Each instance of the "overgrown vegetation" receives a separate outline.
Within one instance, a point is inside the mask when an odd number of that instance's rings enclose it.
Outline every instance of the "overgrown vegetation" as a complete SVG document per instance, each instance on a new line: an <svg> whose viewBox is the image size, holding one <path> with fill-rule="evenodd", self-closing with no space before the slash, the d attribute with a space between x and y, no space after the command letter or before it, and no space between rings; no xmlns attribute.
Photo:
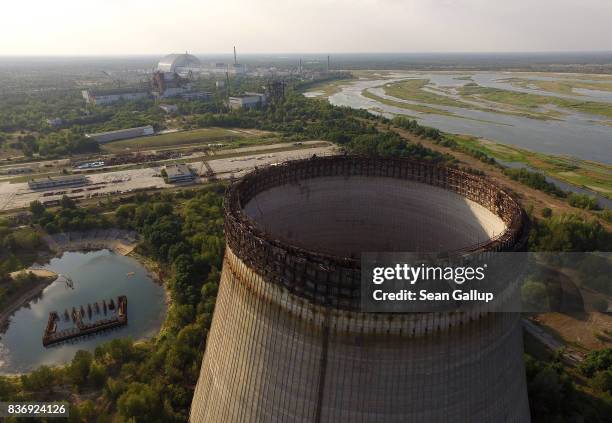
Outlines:
<svg viewBox="0 0 612 423"><path fill-rule="evenodd" d="M599 389L601 375L607 373L598 373L595 377L587 379L587 384L596 388L597 395L591 395L576 387L575 377L568 373L567 367L561 362L561 354L557 354L547 361L540 361L529 355L525 355L525 362L532 421L536 423L543 423L556 422L560 423L582 421L592 423L603 423L609 421L609 417L612 412L612 397L609 390ZM611 350L605 350L609 356Z"/></svg>
<svg viewBox="0 0 612 423"><path fill-rule="evenodd" d="M139 248L139 253L156 261L162 269L166 269L166 282L172 301L163 330L155 340L135 344L129 339L117 339L98 346L93 354L83 351L77 353L69 366L58 368L42 367L18 380L0 378L0 398L16 400L65 398L59 391L67 387L89 395L93 400L80 402L71 409L71 421L84 421L90 416L105 414L100 421L109 421L115 412L123 421L156 422L185 421L198 373L207 332L213 311L224 247L221 205L224 186L216 185L196 191L187 191L175 194L139 195L116 208L114 215L105 221L123 228L134 229L142 235L143 241ZM51 223L63 228L62 221L94 219L101 211L96 208L75 209L69 204L64 204L56 214L33 205L37 222L43 223L51 216L55 216ZM68 227L81 228L81 223L70 223Z"/></svg>
<svg viewBox="0 0 612 423"><path fill-rule="evenodd" d="M532 218L532 225L529 244L531 251L568 252L601 251L610 251L612 244L612 238L610 233L605 230L597 220L587 220L580 216L573 214L553 215L551 218L541 219Z"/></svg>
<svg viewBox="0 0 612 423"><path fill-rule="evenodd" d="M503 171L504 174L512 179L532 188L542 191L559 198L566 198L566 193L555 185L556 184L547 181L543 174L523 168L518 169L506 168Z"/></svg>
<svg viewBox="0 0 612 423"><path fill-rule="evenodd" d="M0 307L4 308L8 300L13 296L26 291L38 283L39 279L31 274L21 275L14 279L10 275L10 273L24 268L30 265L36 259L38 251L46 249L37 231L28 228L12 229L6 220L0 220Z"/></svg>

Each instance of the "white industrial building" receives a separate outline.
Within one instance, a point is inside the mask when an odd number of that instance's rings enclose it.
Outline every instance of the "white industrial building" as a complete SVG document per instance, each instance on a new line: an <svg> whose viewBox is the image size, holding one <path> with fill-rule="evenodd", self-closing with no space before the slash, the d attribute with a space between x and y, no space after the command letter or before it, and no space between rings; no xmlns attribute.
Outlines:
<svg viewBox="0 0 612 423"><path fill-rule="evenodd" d="M194 180L195 176L189 167L185 164L172 164L165 166L166 175L166 179L168 183L190 182Z"/></svg>
<svg viewBox="0 0 612 423"><path fill-rule="evenodd" d="M240 96L229 97L228 106L233 110L251 109L252 108L259 107L266 104L266 95L261 93L256 93L248 92L244 95Z"/></svg>
<svg viewBox="0 0 612 423"><path fill-rule="evenodd" d="M133 138L150 135L154 135L154 128L150 125L145 126L125 129L98 133L86 134L85 136L101 144L119 140Z"/></svg>
<svg viewBox="0 0 612 423"><path fill-rule="evenodd" d="M144 99L149 97L149 93L146 91L135 91L133 90L129 91L116 89L118 90L106 90L102 91L90 90L83 90L82 95L86 102L93 105L106 105L121 101L134 101Z"/></svg>
<svg viewBox="0 0 612 423"><path fill-rule="evenodd" d="M66 176L49 177L43 178L33 179L28 182L29 187L33 190L39 190L48 189L66 186L80 186L89 183L86 177L82 175L68 175Z"/></svg>

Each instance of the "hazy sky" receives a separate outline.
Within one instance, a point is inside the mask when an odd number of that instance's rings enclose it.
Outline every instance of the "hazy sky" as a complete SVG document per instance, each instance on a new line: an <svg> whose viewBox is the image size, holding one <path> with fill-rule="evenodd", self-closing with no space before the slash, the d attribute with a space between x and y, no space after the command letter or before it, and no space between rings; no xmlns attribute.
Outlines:
<svg viewBox="0 0 612 423"><path fill-rule="evenodd" d="M243 53L313 52L419 52L612 50L612 0L212 0L0 0L0 55L30 54L65 55L110 54L157 54L186 51L197 53L230 53L234 44Z"/></svg>

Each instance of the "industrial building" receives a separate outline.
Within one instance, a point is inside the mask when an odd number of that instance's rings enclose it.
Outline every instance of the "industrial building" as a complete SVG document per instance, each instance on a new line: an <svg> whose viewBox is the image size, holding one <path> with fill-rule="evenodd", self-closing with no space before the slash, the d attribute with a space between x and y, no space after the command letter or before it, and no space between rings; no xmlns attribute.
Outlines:
<svg viewBox="0 0 612 423"><path fill-rule="evenodd" d="M155 131L151 124L146 126L124 129L99 133L87 134L85 136L101 144L119 140L134 138L144 136L153 135Z"/></svg>
<svg viewBox="0 0 612 423"><path fill-rule="evenodd" d="M82 175L68 175L66 176L62 176L41 178L35 179L28 181L29 189L36 190L41 190L67 186L80 186L88 184L88 179Z"/></svg>
<svg viewBox="0 0 612 423"><path fill-rule="evenodd" d="M241 96L235 96L229 97L228 104L229 108L233 110L238 110L249 109L253 108L260 107L266 104L266 99L267 99L265 94L248 92Z"/></svg>
<svg viewBox="0 0 612 423"><path fill-rule="evenodd" d="M135 101L148 98L150 94L145 90L123 89L111 89L107 90L83 90L82 95L86 102L86 103L94 105L106 105L115 103L119 101Z"/></svg>
<svg viewBox="0 0 612 423"><path fill-rule="evenodd" d="M165 166L166 177L166 181L169 183L192 182L195 178L195 177L188 165L184 164L173 164Z"/></svg>
<svg viewBox="0 0 612 423"><path fill-rule="evenodd" d="M157 98L168 98L177 97L187 99L200 99L207 100L213 97L211 92L193 90L191 82L188 78L185 78L174 72L166 72L156 71L153 75L151 82L153 89L153 95Z"/></svg>
<svg viewBox="0 0 612 423"><path fill-rule="evenodd" d="M451 168L403 159L334 156L296 161L255 170L232 185L224 198L226 249L216 305L190 413L191 423L217 422L236 423L276 422L299 423L386 422L530 422L519 313L487 312L477 306L465 312L369 313L361 311L361 251L429 251L467 254L522 250L528 235L526 215L511 195L486 179Z"/></svg>
<svg viewBox="0 0 612 423"><path fill-rule="evenodd" d="M34 169L27 167L11 167L13 168L9 168L1 170L0 169L0 174L5 175L15 175L19 174L32 173Z"/></svg>

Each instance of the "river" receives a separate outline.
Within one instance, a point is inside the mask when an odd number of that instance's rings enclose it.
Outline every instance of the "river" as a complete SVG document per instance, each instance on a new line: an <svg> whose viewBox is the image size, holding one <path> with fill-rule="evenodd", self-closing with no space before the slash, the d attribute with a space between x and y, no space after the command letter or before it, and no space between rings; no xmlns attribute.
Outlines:
<svg viewBox="0 0 612 423"><path fill-rule="evenodd" d="M381 97L385 95L380 85L408 78L430 79L429 89L441 87L457 87L474 81L481 86L581 100L597 101L605 103L612 103L612 94L606 92L591 90L574 91L575 95L559 95L533 87L527 88L517 87L503 80L518 75L500 72L462 72L454 74L444 73L421 73L397 72L388 77L377 79L361 79L344 86L341 91L330 96L329 100L332 104L367 109L375 113L381 113L389 117L397 114L413 116L422 124L440 129L447 132L467 134L547 154L565 155L612 165L612 127L602 122L610 119L599 116L562 110L567 114L560 120L542 120L519 116L455 107L433 105L431 106L454 113L458 117L423 113L392 106L364 97L362 91L367 90ZM456 78L467 75L471 76L471 80ZM555 77L539 77L543 79L555 80ZM524 78L535 79L539 78L529 75ZM442 93L436 89L437 95Z"/></svg>

